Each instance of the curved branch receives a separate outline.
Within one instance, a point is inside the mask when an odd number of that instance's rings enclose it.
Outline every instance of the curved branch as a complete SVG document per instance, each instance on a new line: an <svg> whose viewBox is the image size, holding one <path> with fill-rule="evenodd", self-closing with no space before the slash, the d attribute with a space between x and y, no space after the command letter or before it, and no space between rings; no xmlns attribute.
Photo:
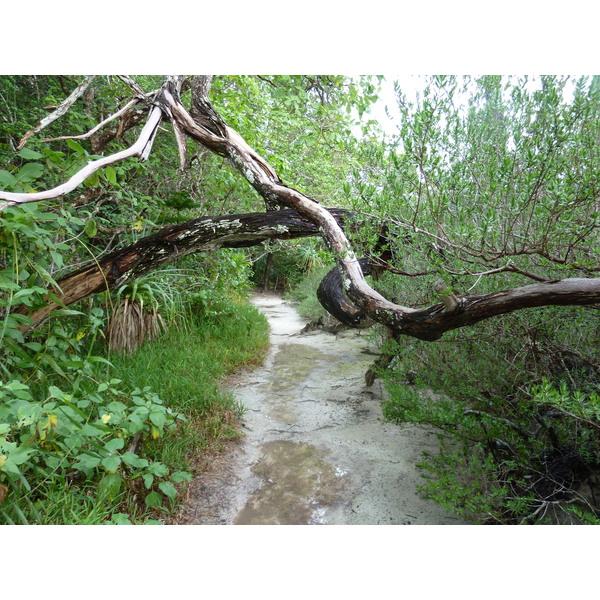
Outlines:
<svg viewBox="0 0 600 600"><path fill-rule="evenodd" d="M158 107L153 107L137 141L130 147L115 154L92 161L74 175L66 182L52 189L40 192L28 193L16 193L0 191L0 200L7 201L0 204L0 210L10 206L57 198L70 192L82 183L89 176L100 169L116 162L135 156L139 156L141 161L146 160L148 156L162 116L162 110Z"/></svg>
<svg viewBox="0 0 600 600"><path fill-rule="evenodd" d="M565 306L569 305L588 306L600 303L600 279L572 278L556 281L533 284L483 295L467 295L459 297L452 296L452 310L447 301L423 309L415 310L409 315L401 316L394 313L380 313L378 321L388 326L398 335L405 335L428 341L439 339L445 332L473 324L486 319L523 309L546 306ZM364 327L370 314L351 302L344 292L338 268L334 268L323 279L317 291L317 296L322 306L339 321L351 327ZM365 276L371 272L371 266L367 258L359 261Z"/></svg>
<svg viewBox="0 0 600 600"><path fill-rule="evenodd" d="M59 106L54 112L42 119L37 127L26 133L17 146L17 151L23 148L29 138L46 127L66 113L79 97L81 97L96 76L88 76L75 89Z"/></svg>
<svg viewBox="0 0 600 600"><path fill-rule="evenodd" d="M77 140L83 140L90 137L108 123L118 118L125 113L129 109L141 101L139 98L135 98L129 102L121 109L108 117L86 133L78 135L68 136L61 136L53 138L47 138L40 140L43 142L59 141L68 139Z"/></svg>
<svg viewBox="0 0 600 600"><path fill-rule="evenodd" d="M545 282L482 296L464 296L456 299L451 311L442 304L419 310L391 303L367 284L360 262L355 255L350 243L333 214L313 199L283 184L274 169L246 143L238 133L227 125L214 109L206 96L211 81L200 76L194 83L191 114L185 108L178 97L182 78L170 76L155 100L155 105L137 142L129 149L91 163L66 183L52 190L30 194L10 194L0 191L0 199L9 201L0 207L58 197L70 191L96 170L130 156L139 155L142 161L147 157L163 112L171 118L179 138L180 151L182 134L188 135L215 153L226 157L264 199L269 209L278 209L284 206L292 208L318 228L338 262L340 288L357 307L372 319L385 325L396 334L407 335L426 340L436 340L446 331L472 324L484 319L521 309L549 305L587 305L600 303L600 279L569 279L553 282ZM108 276L101 268L94 278L81 283L90 293L106 284ZM120 265L113 281L121 281L123 270ZM180 234L175 245L183 245L187 235ZM68 296L64 299L72 302L81 297ZM124 271L133 273L127 260ZM216 247L211 241L207 247Z"/></svg>
<svg viewBox="0 0 600 600"><path fill-rule="evenodd" d="M28 315L33 322L23 329L28 331L36 327L48 317L50 313L61 305L67 306L93 294L116 288L131 279L138 277L159 267L189 254L221 248L237 248L254 246L273 239L292 239L320 235L318 228L291 209L264 213L253 213L215 217L203 217L167 227L124 248L112 252L93 264L81 268L57 281L58 289L56 293L60 304L50 301L42 308ZM349 212L343 209L332 209L333 217L341 223Z"/></svg>

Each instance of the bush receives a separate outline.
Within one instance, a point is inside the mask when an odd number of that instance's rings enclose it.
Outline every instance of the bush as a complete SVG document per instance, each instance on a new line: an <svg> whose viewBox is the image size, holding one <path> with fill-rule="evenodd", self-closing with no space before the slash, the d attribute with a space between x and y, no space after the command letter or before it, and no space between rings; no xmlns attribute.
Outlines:
<svg viewBox="0 0 600 600"><path fill-rule="evenodd" d="M384 407L384 415L393 422L427 424L437 429L443 442L439 455L426 457L420 466L428 474L423 493L468 518L501 523L539 522L581 522L578 513L591 518L599 514L597 475L600 464L599 372L592 367L598 356L593 331L576 327L582 315L570 309L550 308L534 315L512 315L478 325L477 330L452 332L434 344L411 339L404 340L393 349L396 355L390 370L382 374L391 397ZM414 386L407 384L407 371L413 371Z"/></svg>

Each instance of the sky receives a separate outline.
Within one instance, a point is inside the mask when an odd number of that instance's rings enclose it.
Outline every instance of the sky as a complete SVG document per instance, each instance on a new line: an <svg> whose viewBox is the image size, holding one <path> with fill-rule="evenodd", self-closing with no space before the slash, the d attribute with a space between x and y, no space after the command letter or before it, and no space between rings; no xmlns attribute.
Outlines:
<svg viewBox="0 0 600 600"><path fill-rule="evenodd" d="M396 135L400 117L394 90L394 81L398 82L403 93L409 102L416 100L417 93L422 92L425 82L425 77L421 75L402 74L398 75L388 74L381 85L380 98L371 108L369 112L370 118L378 121L386 137ZM565 101L572 99L577 76L573 76L565 85L564 94ZM528 80L526 85L530 92L541 87L540 79L533 74ZM460 93L455 97L460 100ZM360 129L356 128L357 136ZM466 105L466 96L464 100Z"/></svg>

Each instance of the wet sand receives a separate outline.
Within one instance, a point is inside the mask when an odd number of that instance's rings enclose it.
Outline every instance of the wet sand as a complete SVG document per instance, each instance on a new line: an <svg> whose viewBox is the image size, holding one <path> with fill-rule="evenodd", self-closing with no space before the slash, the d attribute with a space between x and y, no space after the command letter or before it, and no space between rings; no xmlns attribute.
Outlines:
<svg viewBox="0 0 600 600"><path fill-rule="evenodd" d="M273 294L258 294L252 302L268 317L271 327L271 348L263 366L235 377L230 382L231 390L246 409L243 421L245 436L192 484L189 499L178 522L188 524L406 524L462 524L461 520L438 505L419 496L416 487L423 480L415 466L424 451L435 452L437 443L434 433L418 426L399 426L383 421L380 405L385 392L379 380L370 387L365 387L364 374L374 360L366 332L349 331L333 334L320 331L300 333L306 323L290 304Z"/></svg>

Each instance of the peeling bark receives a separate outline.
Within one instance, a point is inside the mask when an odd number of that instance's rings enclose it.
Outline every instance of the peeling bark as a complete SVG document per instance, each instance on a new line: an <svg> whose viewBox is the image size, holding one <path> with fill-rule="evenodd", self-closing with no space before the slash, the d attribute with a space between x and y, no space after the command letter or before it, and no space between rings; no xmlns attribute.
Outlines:
<svg viewBox="0 0 600 600"><path fill-rule="evenodd" d="M334 215L315 200L284 184L271 165L255 152L236 131L227 125L208 100L210 76L199 76L192 79L192 106L189 113L180 101L179 94L183 79L177 76L169 78L154 99L154 106L139 139L130 149L93 162L64 184L48 191L29 194L11 194L0 191L0 199L7 200L0 209L10 205L58 197L73 189L92 173L106 165L136 155L142 160L147 158L162 115L172 120L177 136L181 157L185 151L182 141L184 135L191 137L213 152L226 157L263 198L268 209L275 211L285 206L293 209L320 232L337 259L339 271L335 282L343 296L330 304L342 317L360 323L366 316L385 325L398 335L407 335L426 340L437 340L445 331L473 324L481 320L522 309L550 305L590 305L600 303L600 278L580 279L566 279L554 282L544 282L486 295L457 297L446 303L419 310L391 303L366 282L361 264ZM119 254L119 259L112 258L108 271L93 268L71 275L64 300L71 302L122 280L123 275L136 276L144 262L142 248L132 253ZM228 234L204 239L204 249L229 245L250 245L250 240L271 239L263 236L260 223L255 223L253 232L247 231L245 238L235 238L240 232L230 229ZM202 239L202 226L197 230L179 231L175 238L163 238L173 248L186 247L186 239ZM178 251L169 251L163 246L154 252L176 255ZM157 266L163 262L154 255L148 266ZM264 224L269 213L261 213L261 219ZM244 216L238 215L240 224Z"/></svg>
<svg viewBox="0 0 600 600"><path fill-rule="evenodd" d="M204 217L168 227L125 248L112 252L90 266L84 267L57 281L60 291L56 294L62 305L70 305L90 295L117 288L127 281L189 254L221 248L238 248L258 245L268 240L279 239L283 240L313 236L321 234L315 226L291 209L266 213L253 213L215 217ZM28 315L33 321L25 330L31 330L45 320L53 310L60 307L59 303L49 302L46 306ZM340 209L332 209L332 214L342 223L347 211Z"/></svg>

